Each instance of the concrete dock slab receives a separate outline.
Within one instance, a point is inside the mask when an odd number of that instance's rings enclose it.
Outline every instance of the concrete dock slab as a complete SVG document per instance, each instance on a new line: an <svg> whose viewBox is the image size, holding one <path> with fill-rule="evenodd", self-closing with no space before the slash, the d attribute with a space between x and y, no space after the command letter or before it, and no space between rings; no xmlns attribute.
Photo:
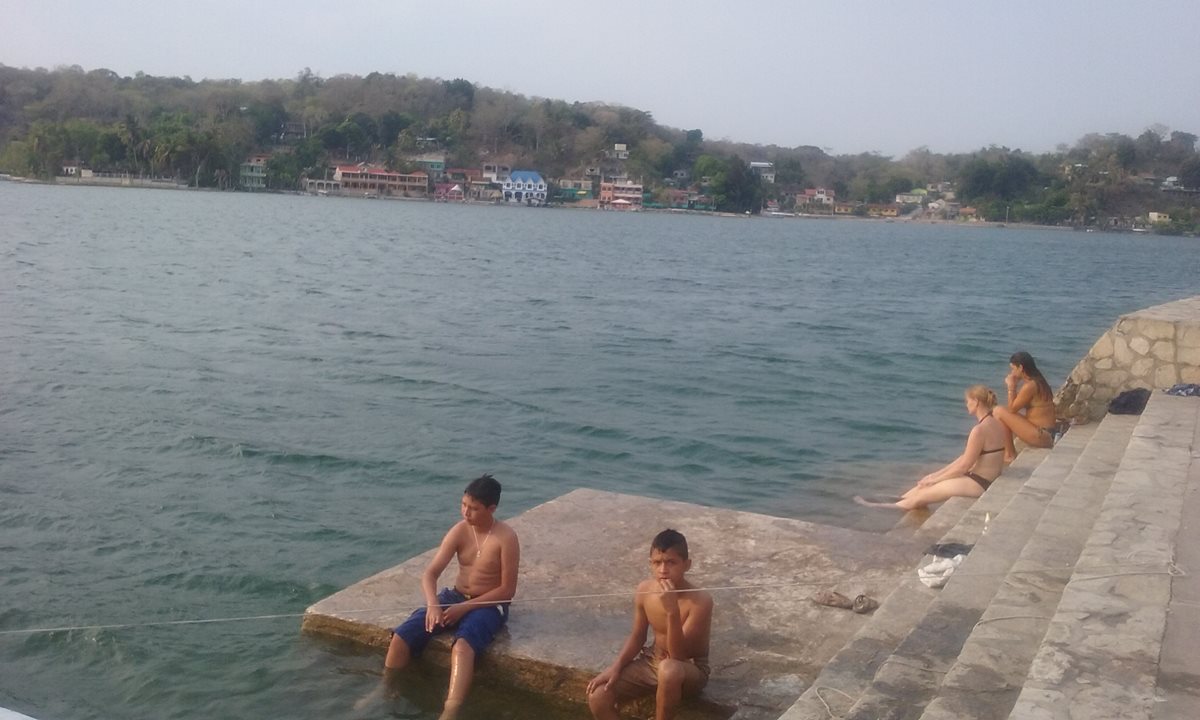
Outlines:
<svg viewBox="0 0 1200 720"><path fill-rule="evenodd" d="M808 598L816 589L834 589L851 597L862 592L880 600L892 591L921 554L910 545L882 535L745 512L579 488L508 520L521 537L522 552L520 582L507 628L480 661L478 681L531 690L555 700L583 704L585 682L611 662L626 637L631 621L633 587L648 574L649 541L660 530L671 526L687 535L694 563L688 578L701 587L715 588L715 604L711 655L712 679L693 711L705 716L773 720L794 702L826 663L867 620L867 616L813 604ZM384 648L391 629L422 603L419 576L433 554L431 550L362 581L309 607L303 622L304 631ZM448 642L433 643L425 658L443 665L448 664ZM453 565L443 575L443 584L453 578Z"/></svg>

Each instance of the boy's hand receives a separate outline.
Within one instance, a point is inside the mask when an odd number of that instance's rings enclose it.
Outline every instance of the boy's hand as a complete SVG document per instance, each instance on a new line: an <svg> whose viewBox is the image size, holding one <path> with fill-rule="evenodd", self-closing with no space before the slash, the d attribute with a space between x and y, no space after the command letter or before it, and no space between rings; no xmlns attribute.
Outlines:
<svg viewBox="0 0 1200 720"><path fill-rule="evenodd" d="M437 627L443 623L443 611L440 605L427 605L425 621L425 631L431 633Z"/></svg>
<svg viewBox="0 0 1200 720"><path fill-rule="evenodd" d="M675 587L672 581L664 579L659 579L658 583L662 592L658 595L665 612L669 615L673 615L678 613L678 595L675 591Z"/></svg>
<svg viewBox="0 0 1200 720"><path fill-rule="evenodd" d="M441 625L448 627L453 625L460 621L467 613L480 606L472 606L465 603L459 603L448 606L441 614Z"/></svg>
<svg viewBox="0 0 1200 720"><path fill-rule="evenodd" d="M588 683L586 690L586 694L590 696L594 691L602 689L608 690L617 675L616 671L611 666L599 674Z"/></svg>

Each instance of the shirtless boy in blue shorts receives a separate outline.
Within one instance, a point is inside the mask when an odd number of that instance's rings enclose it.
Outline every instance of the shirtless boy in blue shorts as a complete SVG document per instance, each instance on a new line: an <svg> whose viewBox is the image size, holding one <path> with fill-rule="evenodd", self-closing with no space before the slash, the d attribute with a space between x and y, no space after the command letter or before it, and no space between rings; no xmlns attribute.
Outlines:
<svg viewBox="0 0 1200 720"><path fill-rule="evenodd" d="M683 576L691 566L686 539L680 532L669 529L661 532L652 540L650 554L650 577L639 584L635 592L633 628L614 663L590 681L587 687L588 701L593 717L599 720L619 720L617 706L626 701L649 695L656 695L656 720L668 720L674 716L682 699L700 692L707 682L709 675L708 659L713 599L707 592L693 587ZM648 628L654 628L654 643L650 646L645 646Z"/></svg>
<svg viewBox="0 0 1200 720"><path fill-rule="evenodd" d="M455 524L446 534L434 557L422 575L422 588L427 606L417 610L393 632L385 662L385 672L402 668L421 653L434 634L453 632L450 682L441 720L453 720L463 704L473 678L475 657L488 646L508 618L509 604L516 591L520 551L517 535L510 526L494 517L502 487L492 476L486 474L469 483L464 492L461 508L463 520ZM456 557L459 569L454 586L436 591L438 581L451 559Z"/></svg>

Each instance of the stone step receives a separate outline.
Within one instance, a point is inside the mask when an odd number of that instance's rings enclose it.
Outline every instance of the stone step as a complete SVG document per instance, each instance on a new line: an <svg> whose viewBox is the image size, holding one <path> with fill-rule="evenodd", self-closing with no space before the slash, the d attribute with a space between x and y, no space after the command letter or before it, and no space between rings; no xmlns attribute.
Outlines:
<svg viewBox="0 0 1200 720"><path fill-rule="evenodd" d="M781 716L780 720L829 720L830 714L841 717L870 685L877 669L923 616L938 592L919 583L914 570L885 598L871 618L825 666L797 701ZM975 544L990 518L995 519L1043 461L1051 454L1048 450L1030 449L1021 453L980 499L955 498L942 505L919 529L917 534L900 538L907 543L915 538L929 542ZM926 555L917 567L923 566L934 559ZM1086 432L1083 427L1070 432ZM897 531L890 531L887 536L894 537Z"/></svg>
<svg viewBox="0 0 1200 720"><path fill-rule="evenodd" d="M916 548L922 549L940 541L943 536L954 528L976 502L975 498L953 497L941 504L932 514L925 516L920 512L905 513L900 521L886 533L887 537Z"/></svg>
<svg viewBox="0 0 1200 720"><path fill-rule="evenodd" d="M1182 519L1175 541L1175 564L1188 573L1172 577L1171 595L1157 679L1157 693L1159 702L1154 711L1154 720L1194 720L1200 717L1200 657L1195 649L1200 648L1200 423L1198 421L1191 448L1191 461L1181 515Z"/></svg>
<svg viewBox="0 0 1200 720"><path fill-rule="evenodd" d="M934 696L970 633L1036 526L1044 509L1059 489L1097 428L1094 424L1073 428L1045 458L991 522L953 577L931 602L923 616L880 666L869 686L844 717L848 720L915 720Z"/></svg>
<svg viewBox="0 0 1200 720"><path fill-rule="evenodd" d="M1074 467L1048 505L1023 550L960 651L939 692L920 717L924 720L1002 720L1008 716L1021 690L1028 670L1077 560L1084 547L1139 417L1111 414L1102 421Z"/></svg>
<svg viewBox="0 0 1200 720"><path fill-rule="evenodd" d="M1067 720L1073 718L1112 718L1152 720L1159 700L1156 691L1172 587L1175 550L1200 415L1197 399L1154 394L1138 422L1092 531L1052 619L1010 717L1016 720Z"/></svg>

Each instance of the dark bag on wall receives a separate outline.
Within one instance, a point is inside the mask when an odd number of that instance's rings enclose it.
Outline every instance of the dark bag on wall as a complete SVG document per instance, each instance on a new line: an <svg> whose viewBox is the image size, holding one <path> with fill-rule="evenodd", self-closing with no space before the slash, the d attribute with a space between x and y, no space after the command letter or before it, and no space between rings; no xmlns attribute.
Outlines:
<svg viewBox="0 0 1200 720"><path fill-rule="evenodd" d="M1151 395L1151 391L1147 389L1135 389L1123 392L1119 394L1108 403L1108 411L1113 414L1130 415L1141 415Z"/></svg>

